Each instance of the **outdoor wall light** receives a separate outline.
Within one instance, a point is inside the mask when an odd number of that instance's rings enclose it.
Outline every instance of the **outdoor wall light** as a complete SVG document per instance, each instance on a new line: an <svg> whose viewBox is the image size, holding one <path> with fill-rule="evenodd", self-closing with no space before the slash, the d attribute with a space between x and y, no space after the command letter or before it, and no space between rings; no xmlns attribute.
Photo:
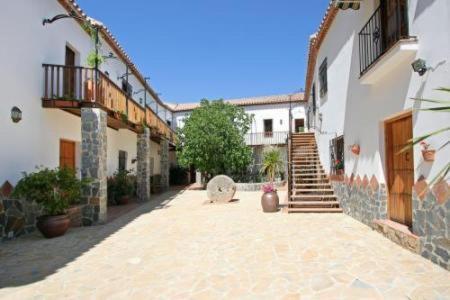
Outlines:
<svg viewBox="0 0 450 300"><path fill-rule="evenodd" d="M11 110L11 118L14 123L17 123L21 121L22 119L22 112L18 107L14 106Z"/></svg>
<svg viewBox="0 0 450 300"><path fill-rule="evenodd" d="M426 65L426 61L422 59L418 58L420 59L415 60L411 65L414 71L415 72L416 72L421 76L422 76L427 72L428 68Z"/></svg>

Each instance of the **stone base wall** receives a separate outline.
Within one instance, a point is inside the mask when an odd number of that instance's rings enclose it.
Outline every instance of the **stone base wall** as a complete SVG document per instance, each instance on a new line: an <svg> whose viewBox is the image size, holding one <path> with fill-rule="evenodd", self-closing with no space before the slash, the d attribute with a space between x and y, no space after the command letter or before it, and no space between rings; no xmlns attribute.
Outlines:
<svg viewBox="0 0 450 300"><path fill-rule="evenodd" d="M264 184L268 184L267 182L265 183L236 183L236 190L239 191L261 191ZM283 181L278 181L280 182L274 182L274 184L277 189L282 188L285 184L287 182Z"/></svg>
<svg viewBox="0 0 450 300"><path fill-rule="evenodd" d="M366 175L362 180L359 176L355 179L346 177L341 181L332 181L333 188L343 210L347 214L373 228L373 221L379 219L386 219L387 215L387 191L384 184L379 184L375 177L372 177L370 181Z"/></svg>
<svg viewBox="0 0 450 300"><path fill-rule="evenodd" d="M415 184L413 192L413 227L411 232L407 228L402 230L397 228L401 224L389 224L394 222L387 220L387 190L384 184L379 184L375 176L369 180L367 176L361 177L353 177L332 177L332 184L336 195L344 212L374 229L393 241L410 250L419 254L446 269L450 271L450 190L448 182L443 180L430 188L425 180L420 180Z"/></svg>
<svg viewBox="0 0 450 300"><path fill-rule="evenodd" d="M421 255L448 270L450 270L450 193L448 185L446 181L442 181L430 189L424 180L421 180L416 183L413 194L413 232L419 236L422 244Z"/></svg>
<svg viewBox="0 0 450 300"><path fill-rule="evenodd" d="M16 200L4 198L0 198L0 241L8 240L33 232L36 228L36 218L42 214L41 208L36 204L21 200Z"/></svg>

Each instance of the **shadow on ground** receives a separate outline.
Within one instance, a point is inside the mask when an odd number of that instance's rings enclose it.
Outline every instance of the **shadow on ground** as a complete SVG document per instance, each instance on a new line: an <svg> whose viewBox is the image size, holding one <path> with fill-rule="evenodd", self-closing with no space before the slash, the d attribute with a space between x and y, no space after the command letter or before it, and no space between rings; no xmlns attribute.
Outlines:
<svg viewBox="0 0 450 300"><path fill-rule="evenodd" d="M170 202L176 197L185 191L182 189L175 189L159 195L153 195L150 202L142 204L131 211L103 225L88 227L72 228L62 237L51 239L46 239L38 232L10 241L0 244L0 288L20 286L43 280L79 257L113 234L126 226L131 222L140 216L161 209L166 209L170 207Z"/></svg>

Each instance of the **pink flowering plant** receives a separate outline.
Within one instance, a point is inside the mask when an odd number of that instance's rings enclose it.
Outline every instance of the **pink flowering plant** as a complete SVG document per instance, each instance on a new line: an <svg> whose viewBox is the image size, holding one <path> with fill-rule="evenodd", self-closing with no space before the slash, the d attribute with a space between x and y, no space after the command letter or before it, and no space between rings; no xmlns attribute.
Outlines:
<svg viewBox="0 0 450 300"><path fill-rule="evenodd" d="M269 193L276 192L276 191L275 187L273 183L267 183L262 186L262 191L265 193Z"/></svg>

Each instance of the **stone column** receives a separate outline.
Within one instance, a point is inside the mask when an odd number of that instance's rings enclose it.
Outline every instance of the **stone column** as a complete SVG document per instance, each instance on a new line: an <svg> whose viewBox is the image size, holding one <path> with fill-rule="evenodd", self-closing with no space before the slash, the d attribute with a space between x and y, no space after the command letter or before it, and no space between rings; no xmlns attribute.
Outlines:
<svg viewBox="0 0 450 300"><path fill-rule="evenodd" d="M161 161L160 165L161 169L161 186L162 190L167 190L169 187L169 147L168 140L162 138L161 143Z"/></svg>
<svg viewBox="0 0 450 300"><path fill-rule="evenodd" d="M83 198L85 205L82 212L82 222L84 226L89 226L98 223L104 223L107 219L107 116L106 112L98 108L81 108L81 133L82 139L81 148L81 174L82 178L89 178L90 182L88 187L83 190Z"/></svg>
<svg viewBox="0 0 450 300"><path fill-rule="evenodd" d="M195 181L197 185L203 185L203 181L202 174L201 172L196 170L195 174L196 176L196 181Z"/></svg>
<svg viewBox="0 0 450 300"><path fill-rule="evenodd" d="M150 138L150 129L145 127L143 133L139 134L137 140L137 193L138 201L150 201L150 179L151 175L150 164L150 147L151 143Z"/></svg>

